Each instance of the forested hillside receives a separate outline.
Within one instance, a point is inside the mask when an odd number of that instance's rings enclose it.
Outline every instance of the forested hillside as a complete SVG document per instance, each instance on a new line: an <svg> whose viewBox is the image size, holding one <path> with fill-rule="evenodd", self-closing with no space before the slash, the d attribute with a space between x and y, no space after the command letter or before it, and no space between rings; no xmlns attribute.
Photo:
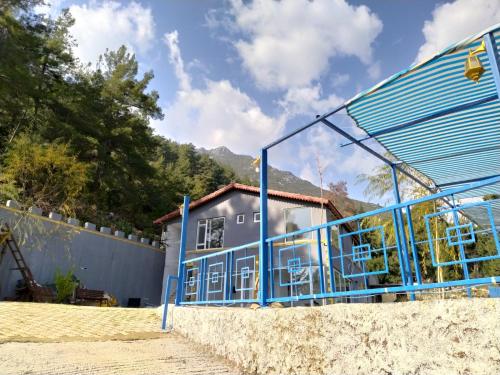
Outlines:
<svg viewBox="0 0 500 375"><path fill-rule="evenodd" d="M192 199L197 199L232 181L258 185L258 177L251 165L252 157L234 154L224 147L208 151L200 150L189 144L182 145L155 135L149 124L151 119L161 119L164 115L158 104L159 94L148 87L154 76L152 70L139 76L137 59L125 47L104 53L96 65L83 65L73 54L74 42L69 32L73 20L69 12L63 12L59 18L52 19L33 11L39 0L1 0L0 8L0 201L15 199L26 208L35 205L47 211L56 211L101 225L110 225L130 233L134 231L153 232L152 220L178 207L184 194L189 194ZM320 188L289 173L270 167L270 188L319 196ZM349 199L344 188L340 193L331 197L347 215L364 210L364 203ZM324 194L334 194L337 189L333 183L330 191L326 190Z"/></svg>
<svg viewBox="0 0 500 375"><path fill-rule="evenodd" d="M239 155L234 153L226 147L219 147L211 150L199 149L200 153L209 155L214 160L222 165L232 169L235 173L237 178L249 184L259 186L259 175L252 164L253 158L247 155ZM328 181L324 187L323 195L327 198L332 200L344 215L351 215L376 209L378 205L372 203L360 201L352 198L348 196L348 191L346 181ZM314 196L321 196L321 188L306 180L300 178L288 171L283 171L270 166L268 171L269 187L272 189Z"/></svg>
<svg viewBox="0 0 500 375"><path fill-rule="evenodd" d="M141 230L151 232L153 219L178 206L186 192L196 199L235 179L233 173L205 155L200 155L192 145L181 145L154 135L149 120L162 118L163 114L158 104L158 93L147 88L153 77L153 71L138 76L138 64L134 56L123 47L116 51L107 51L96 66L84 66L72 54L74 43L68 31L73 21L69 13L64 13L56 20L33 13L33 7L40 2L35 0L1 0L0 6L0 200L16 199L25 206L35 205L98 223L111 224L125 231Z"/></svg>

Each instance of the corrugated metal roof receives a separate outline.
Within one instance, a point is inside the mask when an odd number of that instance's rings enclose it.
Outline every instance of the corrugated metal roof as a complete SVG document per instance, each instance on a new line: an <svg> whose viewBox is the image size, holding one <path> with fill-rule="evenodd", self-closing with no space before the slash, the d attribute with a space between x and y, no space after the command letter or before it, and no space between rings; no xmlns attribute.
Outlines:
<svg viewBox="0 0 500 375"><path fill-rule="evenodd" d="M431 58L395 75L348 101L346 106L348 113L370 138L374 138L398 159L431 179L437 186L453 184L458 187L461 181L479 179L500 174L500 103L497 90L487 54L481 53L477 55L486 69L478 84L464 77L464 65L469 49L475 49L480 45L483 35L491 32L496 40L498 54L500 50L500 23L486 30L452 46ZM461 197L484 194L500 194L500 186L490 186L480 191L464 193Z"/></svg>

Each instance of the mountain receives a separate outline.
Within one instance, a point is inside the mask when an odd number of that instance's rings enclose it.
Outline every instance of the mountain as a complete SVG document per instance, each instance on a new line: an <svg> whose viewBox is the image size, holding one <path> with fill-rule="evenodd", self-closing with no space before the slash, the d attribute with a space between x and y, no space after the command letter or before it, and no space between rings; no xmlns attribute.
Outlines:
<svg viewBox="0 0 500 375"><path fill-rule="evenodd" d="M259 184L259 174L252 165L253 157L246 155L240 155L234 153L226 147L223 146L208 150L201 148L197 152L208 155L214 160L220 164L232 169L238 178L245 183L258 186ZM320 196L321 192L319 187L306 180L300 178L288 171L283 171L270 166L268 172L269 189L273 189L313 196ZM344 215L349 215L373 210L380 207L378 205L349 198L345 199L333 201Z"/></svg>

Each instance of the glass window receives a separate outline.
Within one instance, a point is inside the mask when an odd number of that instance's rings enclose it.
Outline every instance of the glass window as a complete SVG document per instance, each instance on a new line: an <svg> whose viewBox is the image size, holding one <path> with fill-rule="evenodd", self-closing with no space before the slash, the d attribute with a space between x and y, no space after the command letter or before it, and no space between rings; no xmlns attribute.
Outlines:
<svg viewBox="0 0 500 375"><path fill-rule="evenodd" d="M207 224L206 225L207 220L199 220L198 223L198 228L197 245L197 249L204 249L205 247L206 230Z"/></svg>
<svg viewBox="0 0 500 375"><path fill-rule="evenodd" d="M223 248L225 217L218 217L220 218L203 219L198 221L197 236L197 249Z"/></svg>
<svg viewBox="0 0 500 375"><path fill-rule="evenodd" d="M243 224L245 219L245 215L244 214L240 214L238 215L237 216L237 224Z"/></svg>
<svg viewBox="0 0 500 375"><path fill-rule="evenodd" d="M260 212L254 212L253 217L255 223L260 222Z"/></svg>
<svg viewBox="0 0 500 375"><path fill-rule="evenodd" d="M331 229L331 243L333 247L338 248L339 248L339 230L337 226L332 226Z"/></svg>
<svg viewBox="0 0 500 375"><path fill-rule="evenodd" d="M289 233L308 228L312 226L311 208L307 207L297 207L295 208L284 209L286 230L286 233ZM295 239L302 238L310 238L313 232L309 232L295 237Z"/></svg>

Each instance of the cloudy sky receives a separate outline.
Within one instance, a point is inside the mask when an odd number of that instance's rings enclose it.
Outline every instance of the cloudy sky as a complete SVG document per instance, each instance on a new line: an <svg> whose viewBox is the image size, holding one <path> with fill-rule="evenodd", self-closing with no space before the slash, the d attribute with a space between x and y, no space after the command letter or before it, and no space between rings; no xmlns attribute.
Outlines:
<svg viewBox="0 0 500 375"><path fill-rule="evenodd" d="M76 22L71 31L78 44L75 51L82 62L94 62L106 48L115 49L124 43L136 53L142 71L154 70L155 78L151 88L159 92L165 120L151 123L157 133L181 142L189 142L200 147L211 148L224 145L234 152L256 156L262 146L335 107L364 89L450 44L500 21L500 0L461 0L449 1L411 0L390 1L300 0L279 1L158 0L142 1L52 0L52 7L39 10L56 15L63 8L69 8ZM363 200L363 185L355 183L357 174L372 172L379 162L353 146L339 147L344 140L319 125L272 150L269 163L318 184L317 159L324 174L324 182L347 180L350 195ZM334 122L355 135L363 135L344 113L333 117Z"/></svg>

